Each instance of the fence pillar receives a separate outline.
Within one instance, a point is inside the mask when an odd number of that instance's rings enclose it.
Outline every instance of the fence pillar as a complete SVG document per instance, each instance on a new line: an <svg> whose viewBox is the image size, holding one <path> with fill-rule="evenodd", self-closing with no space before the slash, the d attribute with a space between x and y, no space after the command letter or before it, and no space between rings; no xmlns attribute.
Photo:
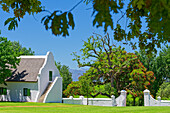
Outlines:
<svg viewBox="0 0 170 113"><path fill-rule="evenodd" d="M122 102L122 106L126 106L126 98L127 92L125 90L121 90L121 94L123 97L124 98Z"/></svg>
<svg viewBox="0 0 170 113"><path fill-rule="evenodd" d="M74 104L73 100L73 96L70 96L69 99L71 100L71 104Z"/></svg>
<svg viewBox="0 0 170 113"><path fill-rule="evenodd" d="M145 91L144 89L144 106L150 106L150 92L147 88Z"/></svg>
<svg viewBox="0 0 170 113"><path fill-rule="evenodd" d="M112 95L111 98L112 102L112 106L116 106L116 100L114 95Z"/></svg>
<svg viewBox="0 0 170 113"><path fill-rule="evenodd" d="M83 105L84 96L79 96L80 100L81 98L82 104Z"/></svg>
<svg viewBox="0 0 170 113"><path fill-rule="evenodd" d="M159 103L158 103L160 107L161 105L161 97L159 96L158 95L157 99Z"/></svg>

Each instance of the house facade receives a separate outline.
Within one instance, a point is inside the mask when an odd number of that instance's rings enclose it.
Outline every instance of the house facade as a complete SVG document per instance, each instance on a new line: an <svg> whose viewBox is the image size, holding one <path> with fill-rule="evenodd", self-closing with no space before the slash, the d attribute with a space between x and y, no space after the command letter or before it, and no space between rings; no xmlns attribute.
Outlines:
<svg viewBox="0 0 170 113"><path fill-rule="evenodd" d="M20 60L19 66L16 67L18 68L11 70L13 71L12 76L9 77L5 80L7 85L1 84L0 85L0 100L3 101L12 101L31 102L44 102L42 103L51 102L62 102L62 78L61 78L58 70L55 64L54 58L51 52L49 52L44 56L20 56L21 62Z"/></svg>

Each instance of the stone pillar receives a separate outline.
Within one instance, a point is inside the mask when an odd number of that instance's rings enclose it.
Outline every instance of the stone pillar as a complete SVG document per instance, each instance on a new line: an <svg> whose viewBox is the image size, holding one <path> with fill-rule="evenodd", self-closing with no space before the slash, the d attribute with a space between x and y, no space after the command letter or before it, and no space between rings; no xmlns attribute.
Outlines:
<svg viewBox="0 0 170 113"><path fill-rule="evenodd" d="M150 91L147 89L143 91L144 93L144 106L150 106Z"/></svg>
<svg viewBox="0 0 170 113"><path fill-rule="evenodd" d="M126 98L127 92L125 90L121 90L121 95L123 99L122 101L122 105L120 106L126 106Z"/></svg>
<svg viewBox="0 0 170 113"><path fill-rule="evenodd" d="M116 104L116 100L114 95L111 96L112 106L118 106Z"/></svg>
<svg viewBox="0 0 170 113"><path fill-rule="evenodd" d="M84 96L79 96L80 100L81 98L82 104L83 105Z"/></svg>
<svg viewBox="0 0 170 113"><path fill-rule="evenodd" d="M159 106L161 106L161 97L159 95L157 98Z"/></svg>

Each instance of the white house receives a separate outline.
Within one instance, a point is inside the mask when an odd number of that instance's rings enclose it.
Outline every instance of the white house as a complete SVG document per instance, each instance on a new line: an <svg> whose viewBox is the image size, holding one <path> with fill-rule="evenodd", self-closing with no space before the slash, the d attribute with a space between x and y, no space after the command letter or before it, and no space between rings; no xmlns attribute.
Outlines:
<svg viewBox="0 0 170 113"><path fill-rule="evenodd" d="M8 85L0 84L0 101L9 101L38 102L45 102L43 103L50 102L61 102L62 100L62 78L61 78L58 70L55 64L54 58L51 52L48 52L47 55L43 56L20 56L21 60L19 64L15 70L13 70L12 76L8 78L5 80L7 84Z"/></svg>

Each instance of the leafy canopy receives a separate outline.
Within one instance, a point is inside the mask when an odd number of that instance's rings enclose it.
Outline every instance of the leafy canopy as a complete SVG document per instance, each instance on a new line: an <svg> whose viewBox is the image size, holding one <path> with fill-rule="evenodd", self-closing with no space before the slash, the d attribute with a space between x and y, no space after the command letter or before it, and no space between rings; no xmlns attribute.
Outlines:
<svg viewBox="0 0 170 113"><path fill-rule="evenodd" d="M62 78L62 84L63 90L62 88L63 92L72 81L72 74L73 73L69 72L69 67L65 65L61 65L61 64L62 63L59 62L55 63L59 71Z"/></svg>
<svg viewBox="0 0 170 113"><path fill-rule="evenodd" d="M34 55L35 52L31 50L31 48L26 49L28 48L24 47L22 47L22 46L19 42L18 40L18 42L14 41L13 43L12 41L12 46L15 52L20 55Z"/></svg>
<svg viewBox="0 0 170 113"><path fill-rule="evenodd" d="M161 100L162 99L168 100L166 99L170 100L170 82L164 82L160 87L157 93L157 97L160 96L161 96Z"/></svg>
<svg viewBox="0 0 170 113"><path fill-rule="evenodd" d="M49 11L42 6L40 0L0 0L0 4L2 7L3 11L8 12L11 10L14 14L14 17L9 18L5 21L4 25L9 24L8 30L15 30L16 27L18 27L18 20L19 22L21 17L22 19L26 13L33 15L38 13L47 12L50 14L45 16L44 16L41 21L44 25L46 30L51 30L54 35L59 36L57 35L67 36L69 35L68 30L71 27L73 30L75 25L73 13L72 15L72 10L76 8L79 4L83 2L87 4L87 5L91 4L93 12L92 13L93 22L93 26L97 27L103 27L106 34L109 26L113 30L114 34L114 39L118 41L122 41L126 44L130 44L134 50L138 44L141 50L146 50L148 55L153 52L157 52L156 47L160 48L162 44L166 44L164 43L170 42L170 12L169 13L170 7L170 1L168 0L111 0L80 0L71 10L65 11L56 10L52 12ZM143 25L142 19L146 25L145 30L142 30L142 23ZM120 24L120 22L123 18L125 22L124 24ZM118 14L122 16L117 19L115 18ZM137 39L137 43L131 40L135 38Z"/></svg>
<svg viewBox="0 0 170 113"><path fill-rule="evenodd" d="M153 55L150 57L147 56L145 51L142 51L136 52L136 54L140 60L147 69L147 70L155 72L154 73L154 75L156 78L153 84L153 88L150 90L153 95L154 93L154 97L156 97L156 94L160 86L164 81L168 81L169 78L170 80L170 70L169 72L170 66L170 48L167 44L164 49L163 47L161 51L160 51L158 56L154 55Z"/></svg>
<svg viewBox="0 0 170 113"><path fill-rule="evenodd" d="M19 57L21 55L34 55L34 51L31 50L31 48L27 49L28 48L22 47L22 46L19 42L13 41L15 42L12 42L3 37L0 37L0 83L5 83L5 79L10 76L12 75L12 70L10 69L15 68L17 68L15 67L19 64L20 60L20 59L16 57Z"/></svg>
<svg viewBox="0 0 170 113"><path fill-rule="evenodd" d="M16 68L16 67L19 63L20 60L16 58L20 55L16 53L13 48L12 43L12 42L7 40L7 38L1 37L0 38L0 83L5 83L4 79L5 80L8 77L12 75L12 71L11 70L12 68Z"/></svg>
<svg viewBox="0 0 170 113"><path fill-rule="evenodd" d="M140 61L134 53L128 53L123 49L125 48L117 47L119 48L114 47L109 36L110 35L107 35L103 37L99 35L96 35L96 37L94 36L89 37L87 41L84 41L84 43L83 47L80 51L82 52L82 55L80 56L75 53L72 54L76 57L72 60L78 61L77 62L80 68L81 67L89 66L91 68L87 71L87 75L90 75L91 77L92 82L96 85L101 85L105 84L110 83L111 91L110 95L114 94L118 91L125 89L135 97L140 96L138 95L142 96L142 91L147 88L147 89L151 89L152 88L151 84L154 82L155 76L154 78L154 73L151 71L147 71L147 70ZM115 93L114 89L118 89Z"/></svg>

